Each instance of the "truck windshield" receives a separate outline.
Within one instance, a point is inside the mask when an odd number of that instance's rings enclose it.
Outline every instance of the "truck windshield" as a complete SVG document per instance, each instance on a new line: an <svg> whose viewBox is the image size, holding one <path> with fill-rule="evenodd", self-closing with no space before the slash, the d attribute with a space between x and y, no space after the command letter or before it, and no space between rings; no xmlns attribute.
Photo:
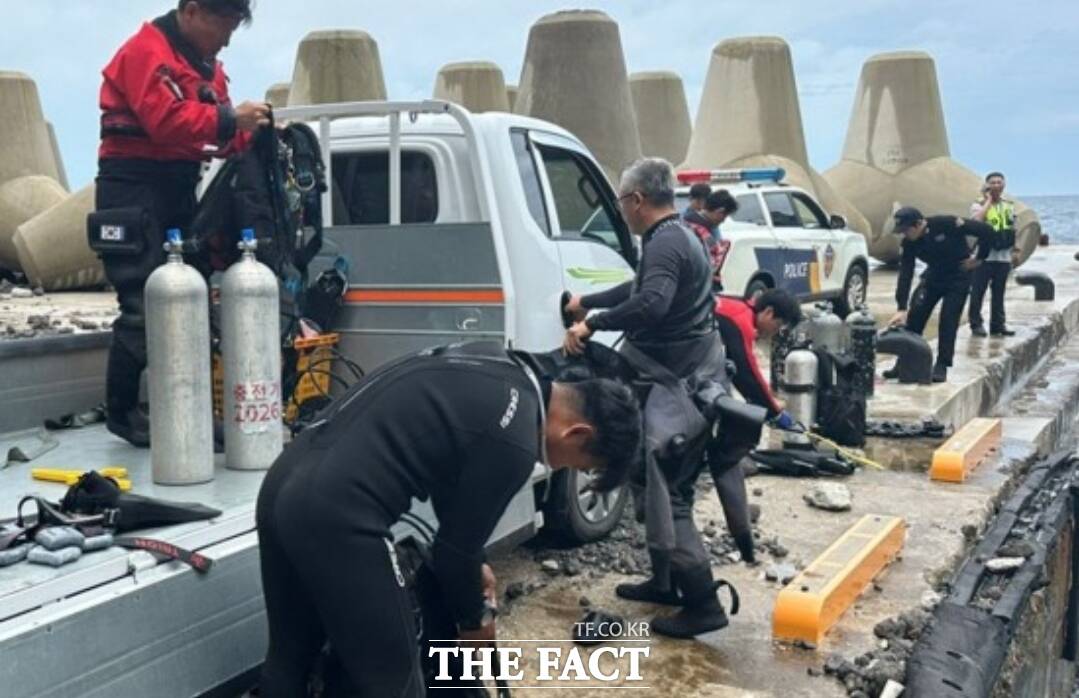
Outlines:
<svg viewBox="0 0 1079 698"><path fill-rule="evenodd" d="M389 223L389 155L387 151L364 151L333 154L333 225L384 225ZM425 153L405 150L401 155L401 223L433 223L438 217L438 188L435 168L431 158Z"/></svg>

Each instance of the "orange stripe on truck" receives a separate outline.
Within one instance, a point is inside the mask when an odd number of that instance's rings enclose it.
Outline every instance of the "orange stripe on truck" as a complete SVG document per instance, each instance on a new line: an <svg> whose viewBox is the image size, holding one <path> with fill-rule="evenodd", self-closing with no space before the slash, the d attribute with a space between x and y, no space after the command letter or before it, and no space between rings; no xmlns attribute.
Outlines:
<svg viewBox="0 0 1079 698"><path fill-rule="evenodd" d="M352 303L449 304L474 303L501 304L505 301L503 290L499 289L425 289L421 290L399 289L358 289L345 292L345 302Z"/></svg>

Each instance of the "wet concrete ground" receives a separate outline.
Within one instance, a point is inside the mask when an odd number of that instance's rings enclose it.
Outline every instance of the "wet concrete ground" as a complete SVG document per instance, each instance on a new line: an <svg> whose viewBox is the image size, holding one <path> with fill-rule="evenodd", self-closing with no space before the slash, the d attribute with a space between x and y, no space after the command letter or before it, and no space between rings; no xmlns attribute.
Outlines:
<svg viewBox="0 0 1079 698"><path fill-rule="evenodd" d="M757 568L738 563L715 568L716 574L732 582L741 594L742 609L727 629L700 637L697 642L651 638L651 656L642 662L642 676L662 690L642 695L700 695L839 696L848 694L839 683L828 677L815 677L830 652L852 657L880 644L872 629L878 622L921 604L923 598L961 558L968 545L962 526L982 526L1006 476L1000 468L1034 455L1025 442L1032 436L1028 431L1009 429L1009 441L1001 454L984 464L970 481L960 486L931 483L924 473L864 471L843 480L854 496L852 512L836 513L809 508L802 499L814 481L759 475L748 480L748 488L762 492L751 499L762 507L760 526L791 551L782 561L804 567L865 513L903 516L908 525L908 542L900 560L890 566L816 650L800 649L772 642L771 615L780 584L764 580L765 567L779 559L764 553ZM500 635L511 644L517 639L566 640L582 612L581 595L597 607L635 619L648 619L666 609L618 600L613 586L635 578L613 573L552 578L540 570L532 552L525 547L492 562L502 582L547 583L542 588L509 604L509 614L500 621ZM717 498L709 492L699 498L695 511L697 523L723 520ZM544 689L543 695L594 695L585 689Z"/></svg>

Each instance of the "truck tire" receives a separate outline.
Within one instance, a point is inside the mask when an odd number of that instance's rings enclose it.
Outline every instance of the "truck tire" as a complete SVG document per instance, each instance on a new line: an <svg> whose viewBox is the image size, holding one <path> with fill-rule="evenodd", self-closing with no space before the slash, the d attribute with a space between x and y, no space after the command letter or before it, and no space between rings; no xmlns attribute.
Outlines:
<svg viewBox="0 0 1079 698"><path fill-rule="evenodd" d="M751 280L747 286L744 297L748 300L753 299L771 287L763 278L758 277Z"/></svg>
<svg viewBox="0 0 1079 698"><path fill-rule="evenodd" d="M848 271L840 295L834 302L834 311L840 318L844 318L857 307L866 302L868 290L868 274L865 266L856 262Z"/></svg>
<svg viewBox="0 0 1079 698"><path fill-rule="evenodd" d="M553 473L550 484L550 491L544 510L544 529L554 536L561 542L572 545L578 545L603 538L617 525L622 516L629 494L626 488L622 487L604 495L596 493L582 493L583 488L592 481L593 476L586 472L568 469Z"/></svg>

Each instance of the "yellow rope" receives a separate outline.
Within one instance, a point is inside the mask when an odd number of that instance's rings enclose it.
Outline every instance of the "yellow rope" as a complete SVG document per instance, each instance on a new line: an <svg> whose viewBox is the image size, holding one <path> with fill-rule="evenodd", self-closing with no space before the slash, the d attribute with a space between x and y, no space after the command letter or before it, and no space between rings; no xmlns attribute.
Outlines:
<svg viewBox="0 0 1079 698"><path fill-rule="evenodd" d="M886 470L886 467L851 450L843 447L831 440L808 430L804 432L810 439L824 444L834 449L840 454L846 458L859 464L879 470Z"/></svg>

